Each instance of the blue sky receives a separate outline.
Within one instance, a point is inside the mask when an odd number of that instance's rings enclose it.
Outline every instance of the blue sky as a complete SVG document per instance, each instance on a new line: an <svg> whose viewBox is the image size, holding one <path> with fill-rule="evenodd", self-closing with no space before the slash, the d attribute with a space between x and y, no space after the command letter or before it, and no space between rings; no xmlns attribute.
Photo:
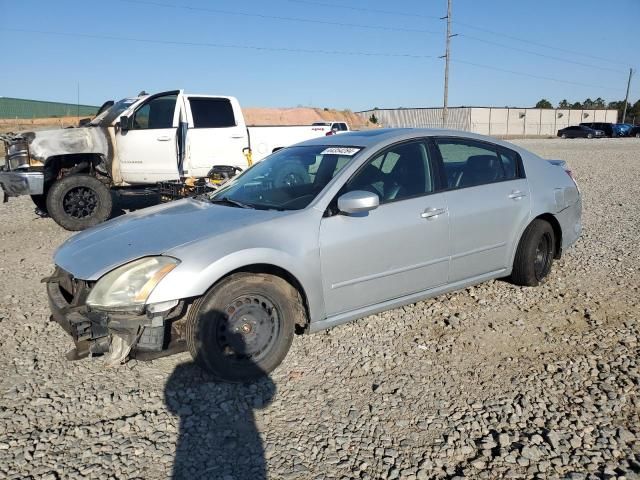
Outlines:
<svg viewBox="0 0 640 480"><path fill-rule="evenodd" d="M446 15L446 0L267 0L208 1L204 0L111 0L107 2L80 0L0 0L0 41L4 53L0 76L0 96L75 102L79 82L81 103L96 104L138 93L183 88L189 92L234 95L245 106L316 106L359 110L377 107L439 106L442 102L444 60L436 58L444 53L445 22L436 18ZM640 68L638 41L640 0L619 0L612 5L600 0L487 0L453 0L453 37L449 105L531 106L543 96L555 104L564 97L572 102L600 96L609 101L624 98L628 67ZM640 72L633 79L630 101L640 99ZM328 54L319 51L372 53L377 55ZM265 48L223 48L221 44ZM502 70L526 73L540 78L511 74ZM537 43L525 43L509 37L515 37ZM10 28L53 33L6 30Z"/></svg>

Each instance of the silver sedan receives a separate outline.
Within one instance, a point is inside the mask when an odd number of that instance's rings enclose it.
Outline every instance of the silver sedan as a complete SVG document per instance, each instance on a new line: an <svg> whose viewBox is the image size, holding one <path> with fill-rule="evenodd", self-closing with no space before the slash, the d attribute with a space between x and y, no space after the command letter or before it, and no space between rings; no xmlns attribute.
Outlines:
<svg viewBox="0 0 640 480"><path fill-rule="evenodd" d="M579 188L562 161L543 159L519 147L487 137L457 131L405 129L390 129L348 133L305 142L273 153L212 194L158 206L132 213L71 237L55 254L56 271L46 282L53 317L75 338L75 357L104 354L108 363L120 363L130 357L151 358L187 349L200 365L225 381L248 381L274 370L284 358L296 333L316 332L358 318L503 276L522 286L537 286L550 272L553 260L576 241L581 231L581 201Z"/></svg>

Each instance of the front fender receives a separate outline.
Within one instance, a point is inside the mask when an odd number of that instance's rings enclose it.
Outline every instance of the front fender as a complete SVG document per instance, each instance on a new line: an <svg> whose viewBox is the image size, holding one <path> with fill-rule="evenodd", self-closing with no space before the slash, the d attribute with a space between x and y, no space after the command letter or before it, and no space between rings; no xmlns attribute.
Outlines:
<svg viewBox="0 0 640 480"><path fill-rule="evenodd" d="M148 299L148 303L154 303L201 296L212 286L230 273L248 266L260 264L269 265L285 270L298 280L304 291L302 293L306 296L309 309L310 321L315 321L324 318L324 305L320 275L319 255L310 254L301 259L280 250L269 248L253 248L237 251L229 254L200 269L191 262L182 263L166 276L153 291Z"/></svg>

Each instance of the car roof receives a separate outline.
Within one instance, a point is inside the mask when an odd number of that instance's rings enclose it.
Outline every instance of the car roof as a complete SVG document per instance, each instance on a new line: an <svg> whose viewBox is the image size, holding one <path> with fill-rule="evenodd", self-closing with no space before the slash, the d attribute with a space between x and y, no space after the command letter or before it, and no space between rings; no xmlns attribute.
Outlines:
<svg viewBox="0 0 640 480"><path fill-rule="evenodd" d="M382 128L357 131L352 131L340 134L314 138L298 144L306 146L320 145L335 146L374 147L387 145L393 143L418 137L439 136L448 136L486 141L494 144L504 146L511 149L520 151L521 149L514 145L501 141L496 138L459 130L426 128Z"/></svg>

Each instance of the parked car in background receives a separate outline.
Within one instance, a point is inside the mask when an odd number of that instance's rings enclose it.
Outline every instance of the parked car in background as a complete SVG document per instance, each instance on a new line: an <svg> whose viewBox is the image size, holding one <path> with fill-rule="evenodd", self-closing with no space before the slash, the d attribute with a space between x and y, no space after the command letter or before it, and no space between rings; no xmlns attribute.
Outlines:
<svg viewBox="0 0 640 480"><path fill-rule="evenodd" d="M326 135L344 133L350 131L349 125L344 122L314 122L311 126L327 127L329 129L329 133Z"/></svg>
<svg viewBox="0 0 640 480"><path fill-rule="evenodd" d="M592 128L581 125L576 126L570 126L557 131L557 136L563 138L601 138L606 136L602 130L596 130Z"/></svg>
<svg viewBox="0 0 640 480"><path fill-rule="evenodd" d="M631 130L629 132L629 136L633 137L640 138L640 126L633 126Z"/></svg>
<svg viewBox="0 0 640 480"><path fill-rule="evenodd" d="M619 136L615 127L613 123L603 122L583 122L578 125L587 127L604 132L605 136L613 138L614 137Z"/></svg>
<svg viewBox="0 0 640 480"><path fill-rule="evenodd" d="M496 278L508 277L517 285L536 286L550 274L552 262L577 240L581 231L581 195L564 161L543 159L516 145L468 132L421 129L380 129L318 138L282 149L240 174L213 193L140 210L71 237L55 252L55 272L46 282L52 316L75 340L77 357L105 354L107 365L148 354L161 355L187 349L201 366L225 381L248 381L273 371L286 356L295 333L318 332L352 320Z"/></svg>
<svg viewBox="0 0 640 480"><path fill-rule="evenodd" d="M625 137L630 136L630 133L633 127L633 125L632 124L624 123L618 123L614 125L617 133L618 133L618 136L622 136Z"/></svg>

